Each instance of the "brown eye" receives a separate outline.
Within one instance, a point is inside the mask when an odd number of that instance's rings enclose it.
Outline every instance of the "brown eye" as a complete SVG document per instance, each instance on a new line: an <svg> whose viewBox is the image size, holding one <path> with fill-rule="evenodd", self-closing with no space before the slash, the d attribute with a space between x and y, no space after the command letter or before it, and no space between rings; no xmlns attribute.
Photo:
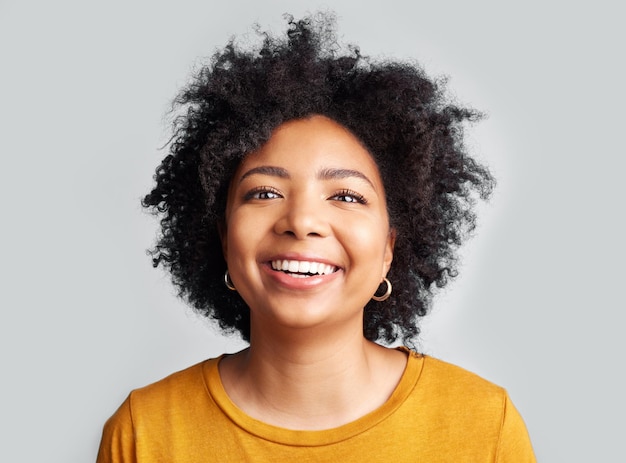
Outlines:
<svg viewBox="0 0 626 463"><path fill-rule="evenodd" d="M247 200L267 200L278 199L283 196L275 189L271 187L260 187L252 190L245 194L244 199Z"/></svg>
<svg viewBox="0 0 626 463"><path fill-rule="evenodd" d="M352 190L341 190L330 198L342 202L352 203L367 204L367 200L360 194Z"/></svg>

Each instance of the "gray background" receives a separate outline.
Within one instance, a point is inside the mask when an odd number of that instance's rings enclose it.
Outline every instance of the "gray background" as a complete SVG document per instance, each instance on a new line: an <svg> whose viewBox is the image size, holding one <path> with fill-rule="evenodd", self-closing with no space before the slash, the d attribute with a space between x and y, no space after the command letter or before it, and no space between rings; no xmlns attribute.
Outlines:
<svg viewBox="0 0 626 463"><path fill-rule="evenodd" d="M197 64L232 35L246 33L254 21L280 32L283 28L282 12L302 13L330 5L314 1L124 1L92 2L63 0L23 2L0 0L1 262L0 381L0 460L8 462L93 462L102 425L131 389L147 384L185 366L240 346L236 340L224 339L177 301L165 274L152 268L144 251L155 238L156 222L141 210L138 199L150 189L152 172L164 154L157 149L167 138L168 124L164 117L171 99ZM526 421L539 458L543 462L626 461L623 441L626 432L623 367L625 225L623 201L625 76L623 11L610 1L385 1L370 5L354 1L333 1L343 41L357 43L366 55L418 59L431 75L448 74L451 89L461 101L487 111L490 117L470 132L473 152L490 165L500 182L493 200L482 208L478 235L465 247L461 277L437 298L434 314L424 323L423 351L456 363L506 387Z"/></svg>

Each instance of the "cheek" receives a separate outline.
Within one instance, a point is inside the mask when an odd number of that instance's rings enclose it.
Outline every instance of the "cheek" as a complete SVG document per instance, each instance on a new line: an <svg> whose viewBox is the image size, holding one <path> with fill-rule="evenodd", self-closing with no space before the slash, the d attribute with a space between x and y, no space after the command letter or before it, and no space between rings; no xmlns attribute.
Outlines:
<svg viewBox="0 0 626 463"><path fill-rule="evenodd" d="M249 229L250 227L244 217L240 217L236 213L230 215L227 224L226 245L227 243L227 261L230 267L240 261L247 252L246 245L250 242L245 238L253 236Z"/></svg>
<svg viewBox="0 0 626 463"><path fill-rule="evenodd" d="M379 265L384 258L388 239L388 231L386 226L378 219L376 220L369 220L359 224L354 224L346 229L344 237L346 242L351 244L349 245L355 259L363 260L367 259L373 265Z"/></svg>
<svg viewBox="0 0 626 463"><path fill-rule="evenodd" d="M234 208L228 218L226 238L227 248L226 260L230 268L232 267L234 272L236 267L240 268L249 267L255 264L257 254L264 245L264 241L268 235L271 227L271 221L270 214L262 211L252 213L247 209Z"/></svg>
<svg viewBox="0 0 626 463"><path fill-rule="evenodd" d="M248 292L246 288L249 286L250 277L246 266L251 252L250 240L245 238L248 234L246 230L247 226L239 220L232 220L236 217L231 216L228 221L225 244L225 258L230 277L237 290L242 297Z"/></svg>

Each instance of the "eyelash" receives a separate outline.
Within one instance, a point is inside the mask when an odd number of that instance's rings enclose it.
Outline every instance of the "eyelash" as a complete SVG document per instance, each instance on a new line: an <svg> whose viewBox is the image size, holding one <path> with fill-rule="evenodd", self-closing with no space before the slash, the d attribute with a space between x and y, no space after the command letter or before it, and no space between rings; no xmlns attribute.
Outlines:
<svg viewBox="0 0 626 463"><path fill-rule="evenodd" d="M343 189L333 195L332 198L346 197L350 197L354 199L354 201L343 201L345 202L352 203L367 204L366 198L360 194L352 190L347 189Z"/></svg>
<svg viewBox="0 0 626 463"><path fill-rule="evenodd" d="M283 197L278 190L272 187L266 186L262 186L253 189L245 194L244 199L247 200L264 200L277 199L275 198L262 198L258 196L269 193L276 195L278 197Z"/></svg>
<svg viewBox="0 0 626 463"><path fill-rule="evenodd" d="M260 197L261 195L268 194L272 194L278 197L282 197L281 193L275 188L267 186L262 186L253 189L245 194L244 198L246 201L255 200L265 200L278 199L274 198ZM353 190L347 189L342 189L331 196L330 199L344 198L342 202L350 203L367 204L367 199L362 195ZM348 197L353 199L353 201L347 201L344 199Z"/></svg>

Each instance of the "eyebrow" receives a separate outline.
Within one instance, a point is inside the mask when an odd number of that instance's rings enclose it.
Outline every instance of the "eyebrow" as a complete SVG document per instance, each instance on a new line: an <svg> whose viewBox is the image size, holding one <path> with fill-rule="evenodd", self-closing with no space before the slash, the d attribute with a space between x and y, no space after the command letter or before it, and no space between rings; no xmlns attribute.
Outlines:
<svg viewBox="0 0 626 463"><path fill-rule="evenodd" d="M359 171L350 169L325 168L320 171L317 175L318 179L324 180L328 180L348 178L352 177L357 178L364 180L368 183L374 188L374 186L372 182L366 175Z"/></svg>
<svg viewBox="0 0 626 463"><path fill-rule="evenodd" d="M257 174L272 176L276 177L289 179L290 176L287 170L283 168L274 166L258 166L260 167L255 167L247 171L243 174L239 180L239 184L246 178L252 175Z"/></svg>
<svg viewBox="0 0 626 463"><path fill-rule="evenodd" d="M321 180L330 180L348 178L352 177L361 179L367 182L374 188L373 182L364 174L358 170L338 168L324 168L317 173L317 178ZM240 178L238 183L240 183L246 178L255 174L266 175L281 178L289 179L291 177L288 171L282 167L272 166L258 166L246 171Z"/></svg>

